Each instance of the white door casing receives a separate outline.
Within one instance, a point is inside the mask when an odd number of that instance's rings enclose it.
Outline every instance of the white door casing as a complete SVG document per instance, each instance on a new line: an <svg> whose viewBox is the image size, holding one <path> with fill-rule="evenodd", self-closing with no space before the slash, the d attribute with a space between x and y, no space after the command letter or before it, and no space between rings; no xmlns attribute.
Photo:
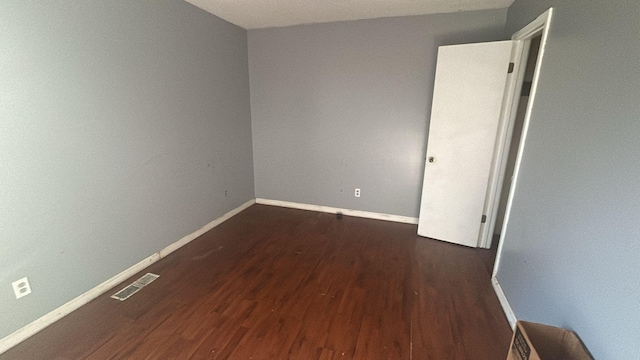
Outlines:
<svg viewBox="0 0 640 360"><path fill-rule="evenodd" d="M513 41L496 42L443 46L439 48L428 140L418 231L418 235L472 247L477 247L481 221L506 83Z"/></svg>

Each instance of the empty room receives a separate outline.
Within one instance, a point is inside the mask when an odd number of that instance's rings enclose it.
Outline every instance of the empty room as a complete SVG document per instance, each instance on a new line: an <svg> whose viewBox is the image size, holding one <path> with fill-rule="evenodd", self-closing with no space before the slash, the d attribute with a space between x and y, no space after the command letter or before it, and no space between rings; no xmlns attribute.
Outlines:
<svg viewBox="0 0 640 360"><path fill-rule="evenodd" d="M636 1L486 0L416 1L198 0L0 0L0 359L508 359L517 359L512 338L522 324L543 324L575 333L594 359L640 359L637 337L640 332L640 101L640 4Z"/></svg>

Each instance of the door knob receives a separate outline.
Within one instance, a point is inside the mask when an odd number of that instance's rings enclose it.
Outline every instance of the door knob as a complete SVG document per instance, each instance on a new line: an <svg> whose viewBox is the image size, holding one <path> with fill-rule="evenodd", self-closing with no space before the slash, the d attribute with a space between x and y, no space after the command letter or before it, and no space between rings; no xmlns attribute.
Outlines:
<svg viewBox="0 0 640 360"><path fill-rule="evenodd" d="M435 158L433 156L429 156L431 157L428 157L428 162L431 163L435 162Z"/></svg>

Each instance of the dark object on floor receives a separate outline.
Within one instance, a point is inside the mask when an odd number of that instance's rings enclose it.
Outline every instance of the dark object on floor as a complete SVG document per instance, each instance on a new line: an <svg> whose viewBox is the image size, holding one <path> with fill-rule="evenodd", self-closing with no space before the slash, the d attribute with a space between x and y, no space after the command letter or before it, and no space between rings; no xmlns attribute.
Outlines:
<svg viewBox="0 0 640 360"><path fill-rule="evenodd" d="M342 219L343 214L341 212L337 212L336 215L337 219Z"/></svg>

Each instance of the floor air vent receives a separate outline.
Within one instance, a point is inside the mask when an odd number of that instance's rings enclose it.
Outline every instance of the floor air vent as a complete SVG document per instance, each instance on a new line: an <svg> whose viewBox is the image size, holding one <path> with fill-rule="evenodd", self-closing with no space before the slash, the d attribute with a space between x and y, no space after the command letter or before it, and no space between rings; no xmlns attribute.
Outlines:
<svg viewBox="0 0 640 360"><path fill-rule="evenodd" d="M125 300L140 290L145 286L156 280L160 276L152 273L147 273L139 279L134 282L111 296L113 298L121 301Z"/></svg>

